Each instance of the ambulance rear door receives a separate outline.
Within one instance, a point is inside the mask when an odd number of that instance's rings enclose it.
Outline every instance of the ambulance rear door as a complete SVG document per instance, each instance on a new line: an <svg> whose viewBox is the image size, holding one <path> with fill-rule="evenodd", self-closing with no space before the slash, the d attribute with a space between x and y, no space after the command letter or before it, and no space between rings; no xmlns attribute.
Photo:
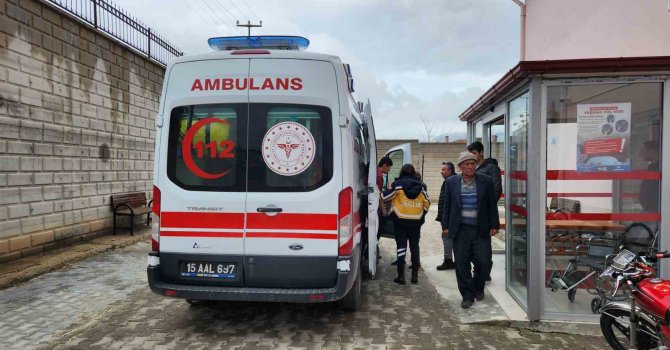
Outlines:
<svg viewBox="0 0 670 350"><path fill-rule="evenodd" d="M281 58L259 58L250 61L250 77L253 81L249 89L250 115L248 137L249 156L246 207L247 216L244 245L246 285L252 287L300 288L322 288L335 286L337 276L338 236L338 196L342 188L338 86L334 65L327 61Z"/></svg>
<svg viewBox="0 0 670 350"><path fill-rule="evenodd" d="M364 121L365 135L367 138L367 147L369 155L368 166L368 204L368 213L367 217L368 223L368 265L368 272L371 277L375 277L377 264L377 253L378 247L377 242L377 235L379 222L378 217L378 210L380 194L376 183L377 173L376 139L374 126L371 109L370 101L368 100L364 108Z"/></svg>
<svg viewBox="0 0 670 350"><path fill-rule="evenodd" d="M156 183L161 192L160 235L161 271L163 280L174 283L202 285L243 285L243 236L246 193L246 142L248 111L248 92L243 89L224 89L222 77L228 82L237 80L241 82L247 79L249 59L219 59L175 64L169 73L166 90L163 126L159 130L162 134L156 161L160 170L156 175Z"/></svg>

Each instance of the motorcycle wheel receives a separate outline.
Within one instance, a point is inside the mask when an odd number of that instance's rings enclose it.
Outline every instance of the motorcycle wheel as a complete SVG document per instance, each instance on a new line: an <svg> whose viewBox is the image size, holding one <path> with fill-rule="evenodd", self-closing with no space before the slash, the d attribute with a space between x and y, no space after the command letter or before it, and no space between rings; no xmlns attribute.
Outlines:
<svg viewBox="0 0 670 350"><path fill-rule="evenodd" d="M630 312L623 310L615 309L606 311L601 314L600 321L601 332L610 346L616 350L624 350L629 349L630 331L629 333L630 317ZM658 340L648 333L655 334L654 328L646 322L639 320L637 336L638 349L643 350L649 350L658 348Z"/></svg>

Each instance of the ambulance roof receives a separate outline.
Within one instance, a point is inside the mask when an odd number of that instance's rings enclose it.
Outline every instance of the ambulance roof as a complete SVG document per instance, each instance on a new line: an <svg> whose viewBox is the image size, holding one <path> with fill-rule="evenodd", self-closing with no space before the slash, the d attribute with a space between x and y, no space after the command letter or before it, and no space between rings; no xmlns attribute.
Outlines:
<svg viewBox="0 0 670 350"><path fill-rule="evenodd" d="M256 59L275 59L279 58L284 59L297 59L318 60L329 61L337 64L341 64L341 59L337 56L319 53L290 50L274 50L254 49L252 50L219 51L179 57L170 61L170 65L179 63L199 61L204 60L253 58Z"/></svg>

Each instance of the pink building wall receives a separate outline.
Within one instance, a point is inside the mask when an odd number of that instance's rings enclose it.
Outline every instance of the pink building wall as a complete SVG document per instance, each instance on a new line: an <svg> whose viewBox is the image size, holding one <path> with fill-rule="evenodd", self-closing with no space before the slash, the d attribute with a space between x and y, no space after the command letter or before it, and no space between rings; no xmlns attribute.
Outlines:
<svg viewBox="0 0 670 350"><path fill-rule="evenodd" d="M668 0L526 0L526 16L525 61L616 57L657 56L670 56L670 16Z"/></svg>

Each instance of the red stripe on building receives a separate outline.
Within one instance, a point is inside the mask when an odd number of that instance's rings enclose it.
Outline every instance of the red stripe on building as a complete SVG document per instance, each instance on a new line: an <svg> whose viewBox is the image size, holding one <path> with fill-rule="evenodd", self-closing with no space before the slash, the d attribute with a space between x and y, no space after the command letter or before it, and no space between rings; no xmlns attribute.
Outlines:
<svg viewBox="0 0 670 350"><path fill-rule="evenodd" d="M246 234L246 238L284 238L307 239L315 239L334 240L338 239L338 234L311 234L307 233L277 232L250 232Z"/></svg>
<svg viewBox="0 0 670 350"><path fill-rule="evenodd" d="M614 172L578 172L574 170L547 170L546 175L546 180L661 180L661 172L647 171ZM513 171L510 175L510 179L527 181L528 177L527 172L519 171Z"/></svg>
<svg viewBox="0 0 670 350"><path fill-rule="evenodd" d="M547 180L660 180L662 175L658 172L648 171L611 172L582 172L582 173L572 170L548 170L546 174Z"/></svg>
<svg viewBox="0 0 670 350"><path fill-rule="evenodd" d="M547 197L553 198L554 197L574 197L572 198L581 197L602 198L606 198L613 197L613 193L547 193ZM636 193L623 193L621 196L624 198L638 198L640 194Z"/></svg>
<svg viewBox="0 0 670 350"><path fill-rule="evenodd" d="M199 212L168 212L164 211L161 212L160 223L161 227L188 228L205 228L228 229L244 229L244 213L221 213Z"/></svg>
<svg viewBox="0 0 670 350"><path fill-rule="evenodd" d="M161 237L200 237L223 238L243 238L243 232L213 232L191 231L161 231L160 234Z"/></svg>
<svg viewBox="0 0 670 350"><path fill-rule="evenodd" d="M567 213L562 212L558 213L546 213L546 220L579 220L612 221L616 220L623 221L647 221L651 222L660 221L660 213Z"/></svg>
<svg viewBox="0 0 670 350"><path fill-rule="evenodd" d="M262 213L249 213L247 217L247 228L252 229L289 229L312 230L338 230L338 225L337 214L314 214L292 213L280 213L274 216L269 216Z"/></svg>

